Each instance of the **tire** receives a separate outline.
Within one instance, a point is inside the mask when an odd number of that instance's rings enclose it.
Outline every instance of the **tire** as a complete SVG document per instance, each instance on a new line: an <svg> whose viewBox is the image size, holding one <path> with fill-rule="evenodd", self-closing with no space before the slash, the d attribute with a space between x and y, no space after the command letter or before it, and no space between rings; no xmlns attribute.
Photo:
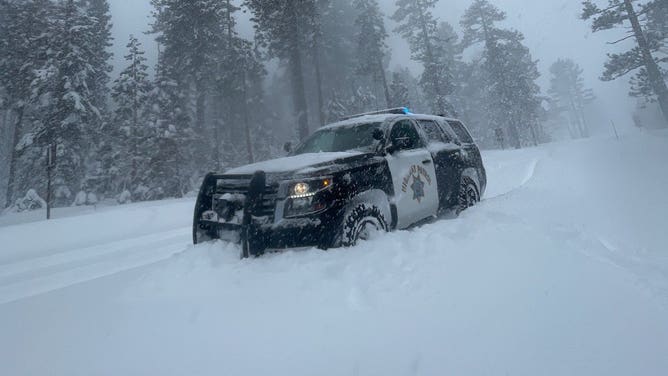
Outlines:
<svg viewBox="0 0 668 376"><path fill-rule="evenodd" d="M375 206L363 204L359 204L352 210L347 213L343 222L340 245L344 247L351 247L357 245L359 240L368 240L372 232L385 232L389 231L387 223L381 211Z"/></svg>
<svg viewBox="0 0 668 376"><path fill-rule="evenodd" d="M477 188L474 182L470 178L466 177L462 177L459 190L458 199L457 214L459 214L465 210L477 204L480 200L480 196Z"/></svg>

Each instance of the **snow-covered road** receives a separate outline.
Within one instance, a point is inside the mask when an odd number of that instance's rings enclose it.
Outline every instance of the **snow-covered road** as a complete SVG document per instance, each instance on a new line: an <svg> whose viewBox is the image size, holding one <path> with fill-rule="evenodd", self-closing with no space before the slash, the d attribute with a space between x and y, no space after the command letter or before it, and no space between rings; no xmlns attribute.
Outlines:
<svg viewBox="0 0 668 376"><path fill-rule="evenodd" d="M0 295L0 375L430 375L665 375L668 370L668 201L668 133L652 135L551 144L532 149L484 153L490 183L485 201L456 219L439 221L414 230L391 233L348 250L284 252L253 260L239 260L237 247L221 243L190 246L191 199L138 204L81 213L64 210L58 220L36 222L28 215L0 216Z"/></svg>

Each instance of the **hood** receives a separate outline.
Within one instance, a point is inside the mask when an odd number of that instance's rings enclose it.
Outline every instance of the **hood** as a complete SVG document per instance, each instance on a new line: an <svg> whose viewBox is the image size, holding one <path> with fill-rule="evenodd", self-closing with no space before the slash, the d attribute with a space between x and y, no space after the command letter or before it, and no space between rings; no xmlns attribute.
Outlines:
<svg viewBox="0 0 668 376"><path fill-rule="evenodd" d="M252 174L259 170L261 170L268 174L272 174L281 175L290 173L304 175L328 170L338 165L350 163L351 159L355 160L367 155L366 153L352 152L333 152L311 153L279 158L242 166L228 170L225 174L243 175Z"/></svg>

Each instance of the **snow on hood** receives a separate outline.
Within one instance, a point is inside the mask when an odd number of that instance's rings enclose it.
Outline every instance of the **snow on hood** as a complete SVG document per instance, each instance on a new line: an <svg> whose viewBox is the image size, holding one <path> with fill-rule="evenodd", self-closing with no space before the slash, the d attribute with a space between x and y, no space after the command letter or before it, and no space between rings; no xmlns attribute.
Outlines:
<svg viewBox="0 0 668 376"><path fill-rule="evenodd" d="M362 154L361 152L322 152L320 153L309 153L269 160L239 167L228 170L225 174L251 174L259 170L269 173L279 173L299 170L319 164L333 161L338 159L356 156Z"/></svg>

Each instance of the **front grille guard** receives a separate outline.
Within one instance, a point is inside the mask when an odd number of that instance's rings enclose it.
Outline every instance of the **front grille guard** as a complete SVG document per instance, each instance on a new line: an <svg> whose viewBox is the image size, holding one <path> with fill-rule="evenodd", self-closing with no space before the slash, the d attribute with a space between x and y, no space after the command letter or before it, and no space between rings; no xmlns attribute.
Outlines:
<svg viewBox="0 0 668 376"><path fill-rule="evenodd" d="M204 213L213 210L214 196L221 193L228 193L229 188L238 190L237 194L245 194L246 198L243 204L243 215L241 223L240 237L242 245L242 257L248 257L255 254L257 250L262 249L264 241L259 237L260 231L259 225L254 224L253 217L269 216L273 217L273 207L275 203L277 188L268 186L265 171L258 171L251 176L247 175L222 175L210 173L206 175L199 192L194 211L193 226L193 243L196 244L219 238L218 232L222 224L202 219ZM237 182L230 185L226 182ZM242 183L248 181L247 185Z"/></svg>

